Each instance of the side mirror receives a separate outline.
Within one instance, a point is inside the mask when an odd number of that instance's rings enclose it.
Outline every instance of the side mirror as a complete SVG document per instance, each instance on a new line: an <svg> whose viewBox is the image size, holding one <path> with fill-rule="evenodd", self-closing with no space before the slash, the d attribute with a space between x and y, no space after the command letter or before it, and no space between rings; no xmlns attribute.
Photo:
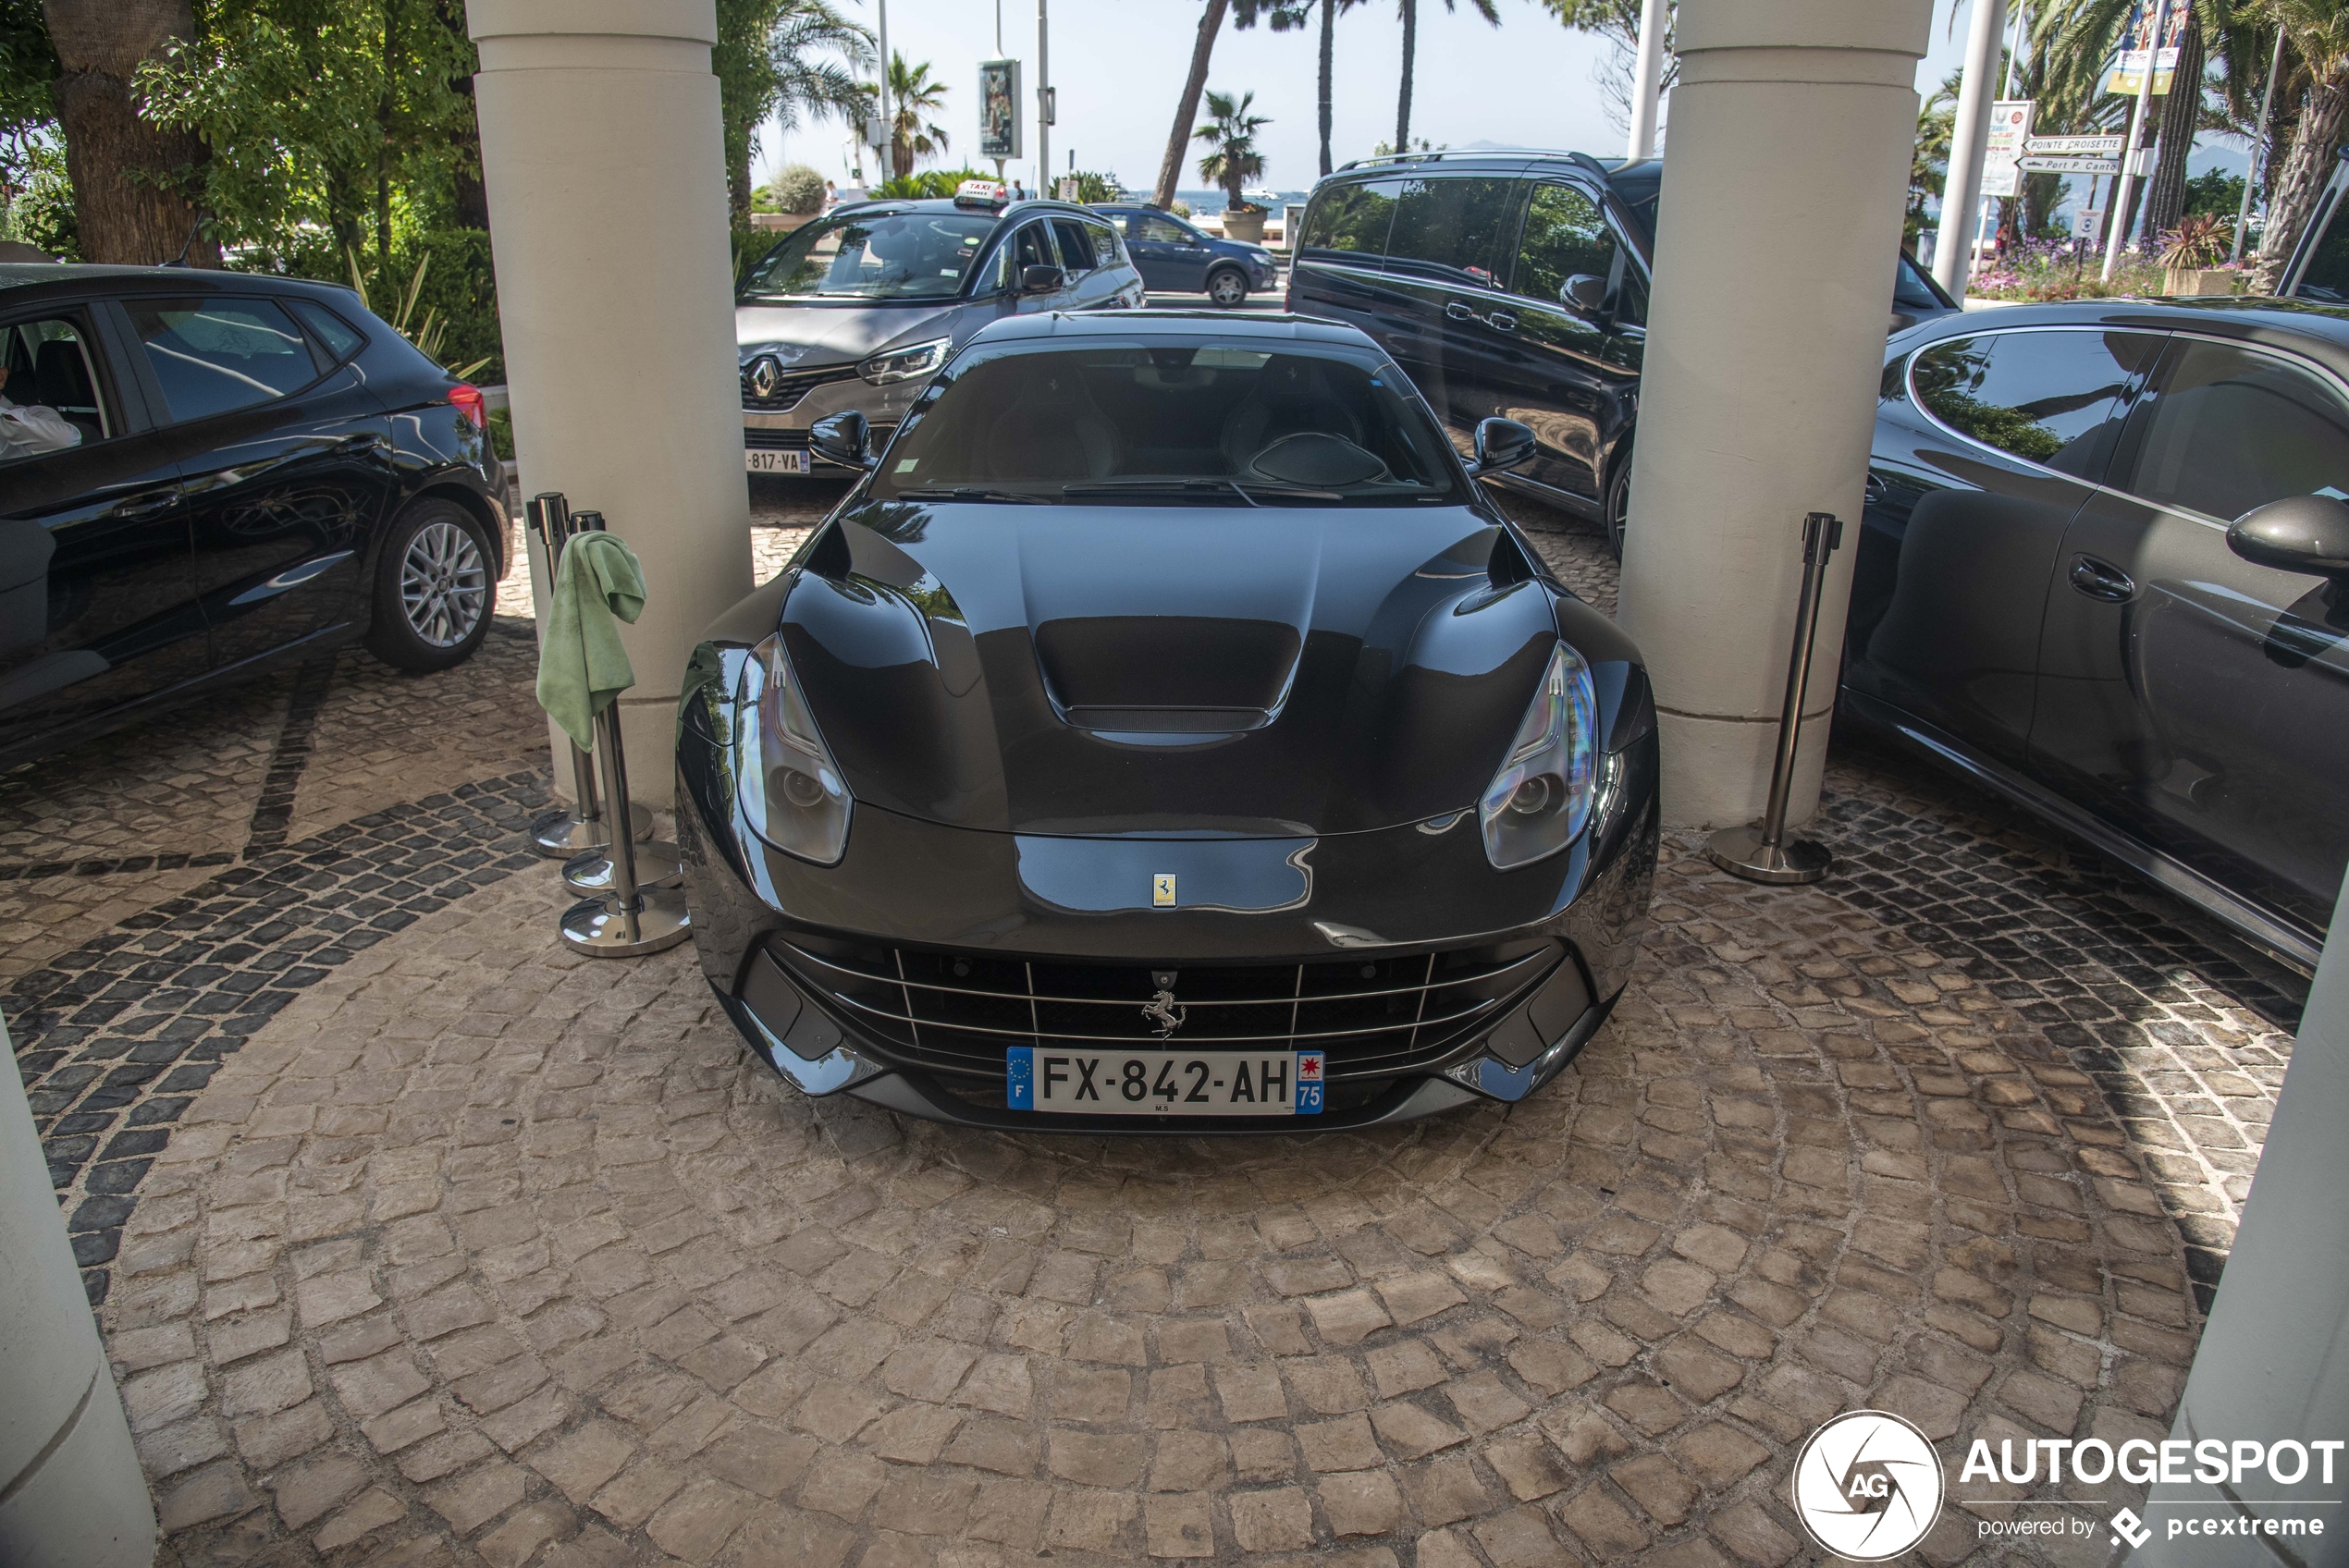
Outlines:
<svg viewBox="0 0 2349 1568"><path fill-rule="evenodd" d="M1539 441L1534 431L1524 423L1502 418L1488 418L1480 422L1474 431L1474 459L1468 469L1473 476L1508 470L1528 460L1534 455Z"/></svg>
<svg viewBox="0 0 2349 1568"><path fill-rule="evenodd" d="M1604 312L1608 294L1606 279L1593 275L1573 275L1562 286L1559 292L1560 301L1578 314L1587 317L1596 317Z"/></svg>
<svg viewBox="0 0 2349 1568"><path fill-rule="evenodd" d="M2277 500L2245 513L2229 527L2226 537L2232 552L2248 561L2291 572L2327 577L2338 582L2349 580L2349 505L2326 496L2311 495Z"/></svg>
<svg viewBox="0 0 2349 1568"><path fill-rule="evenodd" d="M834 463L859 469L870 469L876 462L870 450L871 434L868 421L864 413L852 410L828 416L816 422L810 429L811 446L817 456Z"/></svg>
<svg viewBox="0 0 2349 1568"><path fill-rule="evenodd" d="M1058 291L1066 286L1066 275L1063 267L1049 265L1028 265L1023 269L1018 291L1023 295L1050 293Z"/></svg>

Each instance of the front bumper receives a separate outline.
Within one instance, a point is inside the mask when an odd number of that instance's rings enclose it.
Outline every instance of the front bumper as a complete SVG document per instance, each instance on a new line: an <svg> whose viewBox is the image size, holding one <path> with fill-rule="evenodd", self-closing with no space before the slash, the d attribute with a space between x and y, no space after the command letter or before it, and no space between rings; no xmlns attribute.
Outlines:
<svg viewBox="0 0 2349 1568"><path fill-rule="evenodd" d="M745 446L748 450L809 450L811 425L832 413L853 410L864 413L872 427L877 451L929 384L929 376L876 387L850 370L838 379L818 381L804 388L790 388L783 397L756 403L746 399L743 410ZM857 471L814 458L810 466L818 471L850 474Z"/></svg>
<svg viewBox="0 0 2349 1568"><path fill-rule="evenodd" d="M914 1115L977 1126L1114 1135L1331 1131L1410 1119L1482 1099L1520 1099L1562 1070L1612 1011L1645 927L1658 839L1654 732L1631 745L1603 815L1568 851L1509 874L1491 870L1470 813L1439 832L1421 825L1321 838L1297 858L1311 867L1301 893L1245 907L1157 909L1125 896L1134 840L1050 839L943 827L858 804L842 862L818 868L770 849L741 819L723 750L689 719L680 727L678 828L701 964L731 1019L770 1065L809 1095L845 1093ZM1258 979L1275 984L1297 1046L1330 1049L1324 1113L1293 1120L1072 1116L1016 1111L1005 1105L1002 1046L1056 1037L1035 996L1069 988L1038 980L1038 972L1099 976L1103 997L1154 965L1179 970L1210 986ZM1267 840L1153 840L1146 850L1187 886L1210 886ZM1331 994L1331 981L1359 967L1362 995L1411 992L1429 1024L1361 1018L1359 998ZM1026 986L984 993L948 979L952 973L1026 972ZM1067 872L1099 844L1103 897L1070 886ZM1004 1030L1004 1003L1027 1003L1026 1023ZM1181 1044L1214 1049L1217 1037L1192 1035Z"/></svg>

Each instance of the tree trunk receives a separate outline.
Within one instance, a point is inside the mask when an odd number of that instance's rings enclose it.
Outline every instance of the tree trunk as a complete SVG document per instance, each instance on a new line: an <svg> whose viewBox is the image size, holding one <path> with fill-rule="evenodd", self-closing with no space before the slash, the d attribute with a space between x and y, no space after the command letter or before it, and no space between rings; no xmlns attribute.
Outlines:
<svg viewBox="0 0 2349 1568"><path fill-rule="evenodd" d="M472 73L462 73L449 80L450 90L466 100L468 107L463 123L451 133L456 151L452 169L452 216L456 227L488 231L489 220L477 122L474 113L474 82ZM440 16L443 24L470 49L466 21L461 0L441 0Z"/></svg>
<svg viewBox="0 0 2349 1568"><path fill-rule="evenodd" d="M1319 174L1326 177L1332 170L1334 31L1336 0L1321 0L1321 26L1319 50L1318 106L1319 153Z"/></svg>
<svg viewBox="0 0 2349 1568"><path fill-rule="evenodd" d="M1198 29L1188 72L1154 193L1155 203L1164 209L1172 204L1195 122L1215 42L1229 6L1229 0L1208 0Z"/></svg>
<svg viewBox="0 0 2349 1568"><path fill-rule="evenodd" d="M186 254L191 263L217 266L217 242L192 235L200 214L191 192L200 192L206 148L192 132L163 132L141 118L133 79L140 62L159 56L169 40L193 41L195 31L191 0L43 0L43 14L61 69L54 89L73 191L81 260L95 263L155 264Z"/></svg>
<svg viewBox="0 0 2349 1568"><path fill-rule="evenodd" d="M2164 99L2159 123L2158 157L2146 196L2146 233L2150 239L2175 229L2183 217L2186 198L2187 161L2197 126L2205 51L2199 14L2189 8L2171 91Z"/></svg>
<svg viewBox="0 0 2349 1568"><path fill-rule="evenodd" d="M2334 74L2314 83L2304 104L2289 152L2282 160L2258 251L2252 291L2272 294L2333 167L2345 124L2349 124L2349 77Z"/></svg>
<svg viewBox="0 0 2349 1568"><path fill-rule="evenodd" d="M1393 151L1398 154L1409 151L1409 125L1413 83L1416 34L1416 0L1400 0L1402 32L1401 68L1396 131Z"/></svg>

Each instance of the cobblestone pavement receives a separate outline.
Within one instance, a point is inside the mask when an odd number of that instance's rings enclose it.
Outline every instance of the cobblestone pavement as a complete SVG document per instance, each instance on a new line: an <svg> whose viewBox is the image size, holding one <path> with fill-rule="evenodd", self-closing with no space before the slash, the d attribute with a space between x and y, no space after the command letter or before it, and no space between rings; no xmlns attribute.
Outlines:
<svg viewBox="0 0 2349 1568"><path fill-rule="evenodd" d="M795 1096L744 1054L686 954L584 964L552 941L556 880L511 840L545 786L525 626L452 678L400 681L347 654L303 702L301 676L218 703L199 729L125 737L0 778L0 851L18 864L6 919L47 946L15 968L5 1005L167 1533L166 1562L1116 1563L1153 1558L1455 1566L1634 1559L1699 1568L1807 1558L1782 1497L1793 1446L1826 1414L1863 1403L1901 1411L1937 1438L2158 1437L2166 1427L2281 1079L2301 988L2176 904L1969 789L1839 735L1818 831L1841 859L1818 888L1765 890L1713 872L1687 836L1666 839L1653 937L1615 1020L1561 1081L1530 1101L1371 1133L1230 1143L999 1137ZM2041 1488L1973 1485L1925 1548L1937 1568L1974 1550L1974 1524ZM828 494L759 485L761 562L781 561ZM1587 533L1537 535L1568 582L1611 608L1612 564ZM81 870L168 845L215 864Z"/></svg>

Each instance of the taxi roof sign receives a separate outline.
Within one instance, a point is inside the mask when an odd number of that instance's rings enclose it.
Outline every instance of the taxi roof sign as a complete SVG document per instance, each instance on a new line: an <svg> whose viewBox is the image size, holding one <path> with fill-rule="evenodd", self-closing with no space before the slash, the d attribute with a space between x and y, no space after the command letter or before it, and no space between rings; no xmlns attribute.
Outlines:
<svg viewBox="0 0 2349 1568"><path fill-rule="evenodd" d="M1004 204L1008 194L1007 187L1000 181L984 179L970 179L960 182L953 198L957 204L1001 206Z"/></svg>

